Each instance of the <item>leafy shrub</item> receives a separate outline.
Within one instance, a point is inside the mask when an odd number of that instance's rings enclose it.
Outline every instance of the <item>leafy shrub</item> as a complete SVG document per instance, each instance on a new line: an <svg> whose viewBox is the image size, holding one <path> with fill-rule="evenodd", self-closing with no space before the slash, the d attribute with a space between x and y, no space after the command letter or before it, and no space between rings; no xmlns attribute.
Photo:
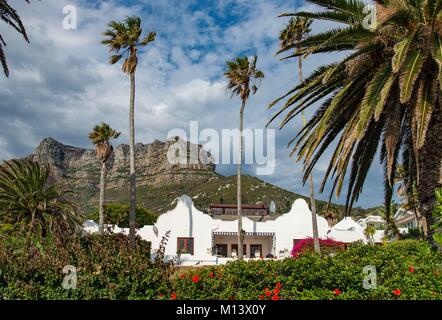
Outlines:
<svg viewBox="0 0 442 320"><path fill-rule="evenodd" d="M109 204L104 206L104 212L105 224L117 225L121 228L129 228L129 205L113 204ZM136 212L136 224L141 227L147 225L152 225L157 221L158 216L149 209L137 207ZM92 215L91 220L98 221L99 216L99 212L97 209Z"/></svg>
<svg viewBox="0 0 442 320"><path fill-rule="evenodd" d="M346 251L337 251L335 255L321 256L307 250L295 259L238 261L222 266L214 266L175 272L173 265L162 261L164 251L158 250L158 258L154 263L149 260L150 251L149 244L138 238L136 247L133 251L126 236L117 234L105 236L92 236L69 242L67 247L59 247L56 242L27 244L22 240L0 245L0 299L157 299L226 300L230 299L267 300L294 299L298 300L383 299L442 299L442 284L441 255L433 250L426 242L409 240L395 242L380 246L372 246L361 244L350 245ZM61 285L65 275L61 272L67 264L77 267L78 281L76 290L64 290ZM366 276L362 269L369 264L377 269L377 288L369 290L363 288L363 280ZM163 239L163 244L167 243L167 234Z"/></svg>
<svg viewBox="0 0 442 320"><path fill-rule="evenodd" d="M38 162L27 159L6 161L0 166L0 220L2 224L0 237L4 237L4 231L17 235L36 238L44 238L48 236L61 240L65 234L74 234L81 225L83 218L78 209L78 205L70 199L73 192L60 183L51 183L49 178L50 170L50 165L41 166Z"/></svg>
<svg viewBox="0 0 442 320"><path fill-rule="evenodd" d="M176 274L173 280L173 291L162 293L164 297L172 297L178 299L231 299L264 300L295 299L299 300L334 299L442 299L442 279L440 266L441 256L435 252L424 242L408 240L395 242L381 246L370 246L362 244L350 245L347 251L339 251L333 256L322 257L307 251L296 259L291 258L277 261L271 260L239 261L230 263L224 266L218 266L196 269ZM362 271L366 265L373 265L377 271L377 289L365 290L362 281L367 275Z"/></svg>
<svg viewBox="0 0 442 320"><path fill-rule="evenodd" d="M150 260L150 243L138 238L135 249L131 248L127 237L120 234L101 236L90 236L68 242L68 246L59 246L53 242L30 244L18 240L12 245L0 245L0 299L148 299L158 296L158 292L169 289L168 279L162 271L157 269ZM68 264L76 267L78 280L76 289L67 290L62 287L63 279L67 276L62 271Z"/></svg>

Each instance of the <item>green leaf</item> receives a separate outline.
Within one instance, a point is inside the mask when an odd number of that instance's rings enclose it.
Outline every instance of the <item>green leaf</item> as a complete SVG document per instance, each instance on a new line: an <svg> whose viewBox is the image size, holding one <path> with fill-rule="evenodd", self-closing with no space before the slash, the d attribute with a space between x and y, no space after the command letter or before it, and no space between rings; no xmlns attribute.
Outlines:
<svg viewBox="0 0 442 320"><path fill-rule="evenodd" d="M400 69L404 61L407 56L407 53L410 46L411 40L411 38L407 38L397 43L394 47L394 51L395 53L392 59L392 66L393 72L397 73Z"/></svg>
<svg viewBox="0 0 442 320"><path fill-rule="evenodd" d="M154 32L150 32L140 43L140 45L145 46L154 41L155 41L156 37L156 33Z"/></svg>
<svg viewBox="0 0 442 320"><path fill-rule="evenodd" d="M110 64L114 64L118 62L122 57L122 55L112 55L110 58L109 62Z"/></svg>
<svg viewBox="0 0 442 320"><path fill-rule="evenodd" d="M426 133L429 125L434 107L434 99L435 93L434 88L433 81L427 81L423 80L421 86L419 87L417 103L416 103L414 116L416 127L416 136L415 140L417 149L420 149L424 145Z"/></svg>
<svg viewBox="0 0 442 320"><path fill-rule="evenodd" d="M424 56L421 49L413 51L413 53L409 55L402 69L403 70L400 77L400 99L401 103L407 103L409 100L413 91L414 85L421 71L424 60Z"/></svg>
<svg viewBox="0 0 442 320"><path fill-rule="evenodd" d="M391 88L396 76L392 71L390 66L386 65L375 74L367 88L365 95L362 101L361 108L359 114L359 119L356 128L357 139L361 139L365 131L373 116L378 120L383 110L387 98L390 92Z"/></svg>

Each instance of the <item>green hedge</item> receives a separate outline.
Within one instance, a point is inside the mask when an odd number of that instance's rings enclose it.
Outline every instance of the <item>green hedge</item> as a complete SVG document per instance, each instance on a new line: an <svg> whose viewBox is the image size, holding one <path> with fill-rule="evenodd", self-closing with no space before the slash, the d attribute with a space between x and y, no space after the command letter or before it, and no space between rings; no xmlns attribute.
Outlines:
<svg viewBox="0 0 442 320"><path fill-rule="evenodd" d="M431 250L427 243L409 240L397 242L382 246L371 246L360 244L350 246L347 251L341 252L332 257L320 257L312 253L307 253L296 259L288 259L280 261L270 261L234 262L222 267L214 267L192 270L186 273L178 273L173 280L173 292L163 293L163 299L170 297L181 299L244 299L248 300L267 299L404 299L442 299L441 256ZM363 268L368 265L376 266L377 274L377 288L369 290L363 288L363 279L367 276L363 272Z"/></svg>
<svg viewBox="0 0 442 320"><path fill-rule="evenodd" d="M149 244L139 239L135 250L131 250L127 237L122 235L96 236L73 240L66 245L49 244L25 246L17 241L12 245L0 244L0 299L161 299L198 300L213 299L217 300L238 299L252 300L269 299L442 299L441 255L431 250L427 243L413 240L400 241L380 246L372 246L360 244L353 245L347 250L322 258L309 251L295 259L275 260L260 260L248 262L235 262L222 266L196 268L186 271L178 270L172 275L172 269L159 262L153 263L149 261L150 251ZM76 290L65 290L61 285L65 275L61 271L66 264L77 267L78 281ZM369 290L363 288L363 268L369 264L377 268L377 288Z"/></svg>
<svg viewBox="0 0 442 320"><path fill-rule="evenodd" d="M26 245L22 242L16 242L12 245L0 245L0 299L123 299L149 299L157 297L160 291L169 290L168 275L150 262L150 243L137 239L136 250L131 250L128 238L123 235L108 235L106 236L91 236L79 239L74 239L64 244L46 243L42 245ZM77 272L77 290L67 290L62 287L63 279L67 276L62 271L66 265L76 266Z"/></svg>

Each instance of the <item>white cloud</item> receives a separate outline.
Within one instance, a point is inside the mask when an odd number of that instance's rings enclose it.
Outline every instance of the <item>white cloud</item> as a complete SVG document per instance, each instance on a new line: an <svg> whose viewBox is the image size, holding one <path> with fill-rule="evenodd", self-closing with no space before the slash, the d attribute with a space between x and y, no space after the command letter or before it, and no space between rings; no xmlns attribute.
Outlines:
<svg viewBox="0 0 442 320"><path fill-rule="evenodd" d="M171 0L143 1L151 9L143 11L142 2L131 6L118 5L116 1L100 1L93 5L87 0L45 0L44 2L20 3L15 4L29 32L32 45L28 45L9 28L3 35L8 44L7 54L11 72L10 79L0 78L0 107L2 111L0 122L0 157L7 158L21 156L31 152L38 142L46 136L51 136L69 144L88 146L87 133L97 122L105 121L124 133L119 142L128 142L127 130L130 79L121 72L120 66L109 66L107 49L99 43L110 19L120 19L131 14L139 14L143 17L145 33L154 29L158 35L154 44L141 53L137 76L136 124L138 141L149 142L155 139L164 139L171 128L187 128L192 120L200 121L200 128L235 128L238 122L239 100L226 93L223 75L225 61L243 53L259 55L258 67L265 71L266 78L256 96L251 97L246 110L246 128L263 128L273 111L266 110L269 103L294 85L296 78L296 64L292 61L280 62L274 55L278 48L277 37L286 20L277 17L281 12L293 11L291 4L277 0L229 0L217 1L212 4L218 16L228 20L231 14L241 13L241 18L222 25L203 7L192 11L188 8L196 2ZM291 128L277 132L277 169L275 174L264 179L295 191L307 193L301 185L301 166L288 159L289 150L284 147L301 125L298 120ZM78 9L78 30L64 30L62 26L62 7L73 3ZM307 61L304 68L306 75L319 65L340 57L321 55ZM315 33L330 26L325 24L314 24ZM324 162L321 162L317 173L324 170ZM232 3L237 11L232 11Z"/></svg>

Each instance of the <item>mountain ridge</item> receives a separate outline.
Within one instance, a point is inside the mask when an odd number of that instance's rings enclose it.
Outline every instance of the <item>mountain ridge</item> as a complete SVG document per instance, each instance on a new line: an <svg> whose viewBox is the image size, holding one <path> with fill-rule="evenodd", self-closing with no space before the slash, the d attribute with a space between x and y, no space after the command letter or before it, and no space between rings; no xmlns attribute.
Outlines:
<svg viewBox="0 0 442 320"><path fill-rule="evenodd" d="M200 162L191 164L171 164L167 159L167 152L173 144L179 143L188 150L195 148L199 153L203 146L176 139L163 142L158 140L148 144L139 143L136 145L137 193L138 205L150 209L159 214L163 213L172 208L175 199L183 194L187 194L191 197L198 208L205 211L211 203L236 203L236 176L222 176L216 172L216 167L213 163L204 164ZM92 213L98 205L98 201L100 166L96 158L95 150L66 145L52 138L44 138L28 158L40 163L50 165L52 179L64 182L71 186L78 195L78 199L87 213ZM302 198L309 202L308 197L284 189L253 176L243 176L243 202L248 204L263 203L269 205L271 201L275 202L278 214L289 211L292 203L298 198ZM125 144L120 144L115 149L109 160L106 199L107 203L129 203L128 185L129 179L129 146ZM355 208L352 213L356 216L365 216L370 209ZM317 200L318 213L327 205L325 201ZM343 205L335 205L343 213ZM210 153L205 153L206 157L210 158Z"/></svg>

